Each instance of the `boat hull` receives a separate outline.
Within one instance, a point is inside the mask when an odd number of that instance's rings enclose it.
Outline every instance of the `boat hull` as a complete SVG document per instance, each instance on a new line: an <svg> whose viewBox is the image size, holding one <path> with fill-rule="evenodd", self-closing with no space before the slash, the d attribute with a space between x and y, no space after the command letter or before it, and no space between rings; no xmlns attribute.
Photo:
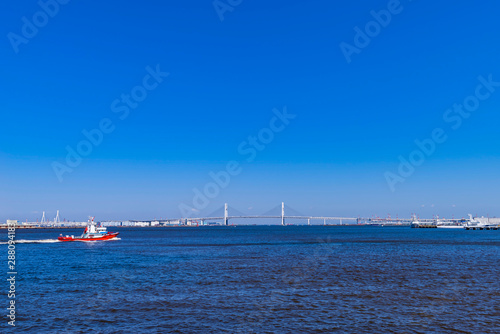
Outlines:
<svg viewBox="0 0 500 334"><path fill-rule="evenodd" d="M67 237L62 236L58 237L58 240L63 242L76 241L88 242L99 241L104 241L112 239L116 237L116 236L120 233L116 232L114 233L110 233L106 234L101 237L93 238L78 238L66 236Z"/></svg>

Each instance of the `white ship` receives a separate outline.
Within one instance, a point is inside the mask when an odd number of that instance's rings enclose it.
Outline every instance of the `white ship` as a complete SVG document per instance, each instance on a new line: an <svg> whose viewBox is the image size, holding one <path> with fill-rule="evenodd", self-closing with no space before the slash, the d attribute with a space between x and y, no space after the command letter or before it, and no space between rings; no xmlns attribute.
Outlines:
<svg viewBox="0 0 500 334"><path fill-rule="evenodd" d="M449 221L441 220L440 221L439 216L436 220L436 227L438 228L457 229L463 229L465 225L465 222L463 221L459 221L453 220Z"/></svg>

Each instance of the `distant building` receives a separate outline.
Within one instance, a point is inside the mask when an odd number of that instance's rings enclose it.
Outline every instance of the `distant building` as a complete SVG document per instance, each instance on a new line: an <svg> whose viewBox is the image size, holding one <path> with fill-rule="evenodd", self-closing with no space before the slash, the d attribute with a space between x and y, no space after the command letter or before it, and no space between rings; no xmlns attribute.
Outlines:
<svg viewBox="0 0 500 334"><path fill-rule="evenodd" d="M500 218L490 218L482 216L483 217L475 217L474 219L480 223L483 224L500 224Z"/></svg>
<svg viewBox="0 0 500 334"><path fill-rule="evenodd" d="M104 221L106 222L101 222L102 226L121 226L122 224L122 222L120 221Z"/></svg>

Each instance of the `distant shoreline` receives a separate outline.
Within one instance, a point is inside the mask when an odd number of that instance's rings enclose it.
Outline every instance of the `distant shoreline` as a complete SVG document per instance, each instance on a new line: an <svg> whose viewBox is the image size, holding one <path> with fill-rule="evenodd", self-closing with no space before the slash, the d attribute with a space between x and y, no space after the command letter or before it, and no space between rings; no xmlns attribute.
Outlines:
<svg viewBox="0 0 500 334"><path fill-rule="evenodd" d="M225 226L221 225L186 225L154 226L106 226L109 228L135 228L139 229L144 228L185 228L208 227L221 227L254 226L282 226L278 224L273 225L259 224L251 224L253 225L242 224ZM321 224L313 225L298 225L288 225L286 226L317 227L323 226L326 227L344 227L349 226L353 227L362 226L385 227L383 226L398 227L409 227L411 224L386 224L382 226L374 224L343 224L341 225L337 224L325 225ZM20 225L15 227L18 229L80 229L85 226L28 226ZM7 229L7 225L0 225L0 230Z"/></svg>

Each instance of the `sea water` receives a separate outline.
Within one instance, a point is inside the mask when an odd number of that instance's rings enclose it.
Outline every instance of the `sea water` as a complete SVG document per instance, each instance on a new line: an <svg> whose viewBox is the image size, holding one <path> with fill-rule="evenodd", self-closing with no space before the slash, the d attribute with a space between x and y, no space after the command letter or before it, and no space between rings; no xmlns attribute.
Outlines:
<svg viewBox="0 0 500 334"><path fill-rule="evenodd" d="M427 229L411 229L407 227L337 226L230 226L225 227L143 228L108 228L120 232L120 240L90 243L56 241L59 233L81 235L81 229L16 230L16 240L23 240L16 245L16 331L32 333L324 333L429 332L500 333L500 231L478 231ZM14 329L8 325L7 311L4 307L4 323L0 324L0 333ZM0 245L7 259L7 245ZM5 229L0 236L7 241ZM9 304L4 292L4 306ZM8 271L5 259L5 278ZM6 282L3 291L9 290Z"/></svg>

